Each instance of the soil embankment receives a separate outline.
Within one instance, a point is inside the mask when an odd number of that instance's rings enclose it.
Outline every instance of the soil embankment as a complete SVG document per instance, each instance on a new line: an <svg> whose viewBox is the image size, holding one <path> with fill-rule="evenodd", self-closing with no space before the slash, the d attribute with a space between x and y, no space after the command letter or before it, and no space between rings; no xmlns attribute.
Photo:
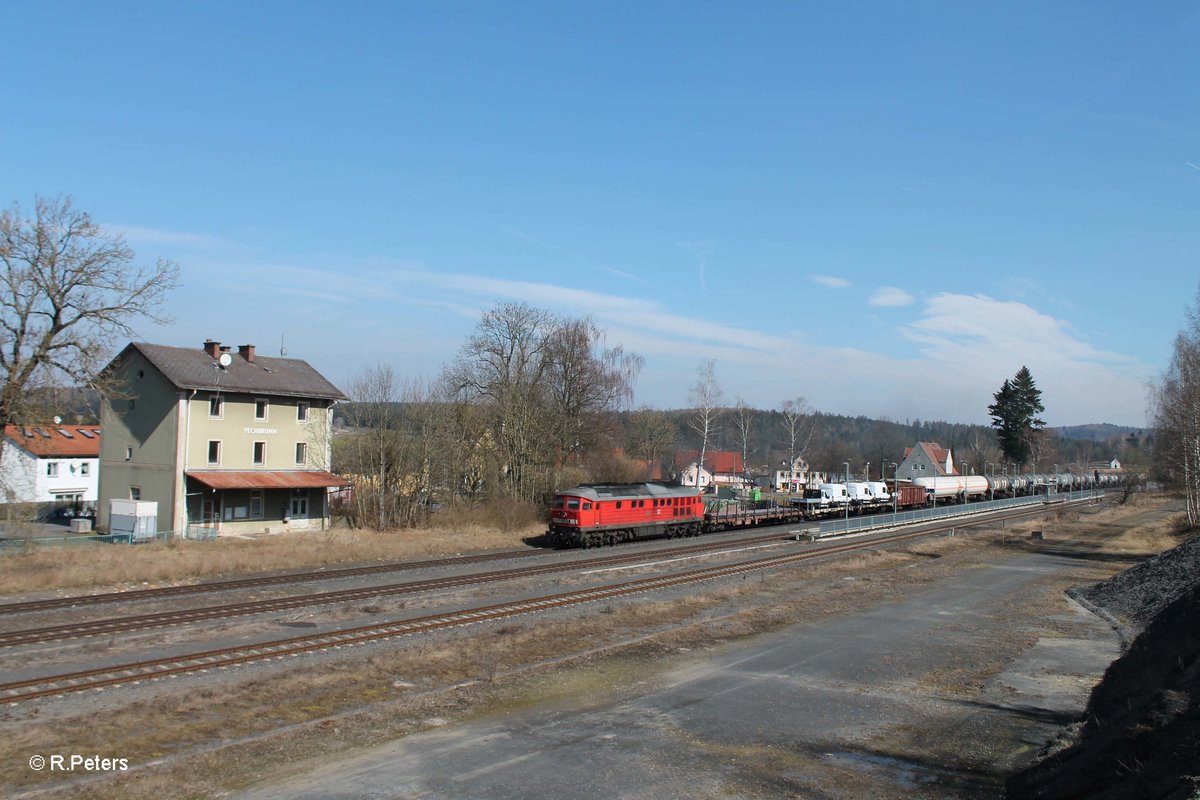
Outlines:
<svg viewBox="0 0 1200 800"><path fill-rule="evenodd" d="M1193 539L1108 580L1073 592L1078 599L1109 615L1136 636L1127 653L1111 665L1091 695L1084 722L1074 745L1049 755L1039 763L1011 778L1007 786L1009 798L1192 798L1200 795L1200 540Z"/></svg>

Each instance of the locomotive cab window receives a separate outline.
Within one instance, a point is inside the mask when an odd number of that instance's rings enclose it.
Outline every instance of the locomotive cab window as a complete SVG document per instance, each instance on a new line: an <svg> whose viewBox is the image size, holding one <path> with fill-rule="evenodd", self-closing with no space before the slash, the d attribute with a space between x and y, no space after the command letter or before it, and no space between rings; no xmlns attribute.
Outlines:
<svg viewBox="0 0 1200 800"><path fill-rule="evenodd" d="M558 509L562 509L565 503L565 499L563 497L559 497L555 499L554 508Z"/></svg>
<svg viewBox="0 0 1200 800"><path fill-rule="evenodd" d="M583 510L591 510L593 505L589 502L584 502L583 505Z"/></svg>
<svg viewBox="0 0 1200 800"><path fill-rule="evenodd" d="M622 501L616 501L615 504L615 508L618 509L622 508Z"/></svg>
<svg viewBox="0 0 1200 800"><path fill-rule="evenodd" d="M571 510L579 510L580 506L580 500L577 498L569 498L567 501L567 508Z"/></svg>

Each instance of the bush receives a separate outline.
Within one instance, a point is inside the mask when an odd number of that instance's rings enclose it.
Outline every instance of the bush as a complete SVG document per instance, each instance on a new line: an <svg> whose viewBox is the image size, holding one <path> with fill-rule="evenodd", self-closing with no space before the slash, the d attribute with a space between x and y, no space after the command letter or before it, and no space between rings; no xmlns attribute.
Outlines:
<svg viewBox="0 0 1200 800"><path fill-rule="evenodd" d="M453 504L431 515L429 526L437 528L458 527L466 525L477 525L483 527L496 527L505 532L520 531L544 521L546 511L543 507L528 503L505 498L497 498L473 504Z"/></svg>

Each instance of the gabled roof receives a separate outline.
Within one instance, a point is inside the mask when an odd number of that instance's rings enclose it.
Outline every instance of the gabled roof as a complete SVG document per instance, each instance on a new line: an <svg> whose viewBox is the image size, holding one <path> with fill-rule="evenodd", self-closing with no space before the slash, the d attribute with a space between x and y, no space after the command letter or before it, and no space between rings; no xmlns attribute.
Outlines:
<svg viewBox="0 0 1200 800"><path fill-rule="evenodd" d="M741 454L737 452L726 451L706 450L704 458L704 468L715 474L742 474L745 470ZM694 463L699 459L699 451L695 450L679 451L676 455L676 465L687 466Z"/></svg>
<svg viewBox="0 0 1200 800"><path fill-rule="evenodd" d="M39 458L60 457L99 458L101 428L97 425L49 425L7 425L4 429L4 436L28 452Z"/></svg>
<svg viewBox="0 0 1200 800"><path fill-rule="evenodd" d="M917 445L934 465L938 467L939 472L944 475L954 475L958 473L956 468L948 472L944 468L951 456L950 449L941 447L937 442L919 442ZM905 449L905 459L909 456L915 448L910 447Z"/></svg>
<svg viewBox="0 0 1200 800"><path fill-rule="evenodd" d="M350 400L348 396L327 380L304 360L255 356L252 363L236 352L230 352L231 364L222 369L205 350L144 343L131 343L117 356L110 368L133 350L139 352L178 388L334 400Z"/></svg>

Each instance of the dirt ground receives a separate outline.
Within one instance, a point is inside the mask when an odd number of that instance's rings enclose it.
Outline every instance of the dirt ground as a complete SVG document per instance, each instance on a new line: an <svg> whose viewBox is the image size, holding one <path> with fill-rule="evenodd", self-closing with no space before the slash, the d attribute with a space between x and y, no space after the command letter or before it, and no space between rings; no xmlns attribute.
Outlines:
<svg viewBox="0 0 1200 800"><path fill-rule="evenodd" d="M201 681L166 682L129 695L130 701L84 710L69 698L0 710L0 763L9 765L0 779L0 795L39 797L214 797L236 792L269 771L308 759L336 757L416 732L456 724L488 714L553 701L584 705L625 689L628 676L664 669L683 653L690 657L739 638L849 615L917 586L946 579L1024 548L1056 548L1089 554L1075 562L1070 583L1095 583L1178 542L1171 504L1144 499L1123 508L935 539L900 550L877 550L851 558L702 587L685 596L598 605L566 614L456 630L444 636L404 640L299 660L290 670L237 670ZM1008 666L985 648L964 651L954 667L925 679L924 692L969 700ZM129 759L129 770L64 776L26 767L30 754L67 752ZM1054 618L1069 602L1057 577L1020 599L1020 614ZM895 747L929 753L950 745L914 731ZM1020 628L1010 631L1010 651L1035 645L1039 632ZM1032 530L1043 531L1038 542L1029 541Z"/></svg>

